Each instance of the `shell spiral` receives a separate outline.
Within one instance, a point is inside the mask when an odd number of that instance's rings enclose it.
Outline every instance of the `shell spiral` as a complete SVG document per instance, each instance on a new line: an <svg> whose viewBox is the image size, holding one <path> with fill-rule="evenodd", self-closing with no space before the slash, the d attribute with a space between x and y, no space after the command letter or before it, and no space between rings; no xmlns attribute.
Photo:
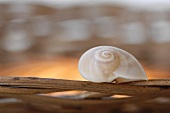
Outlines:
<svg viewBox="0 0 170 113"><path fill-rule="evenodd" d="M117 69L120 63L119 54L115 51L113 49L105 48L101 48L97 50L96 51L94 54L94 60L93 64L95 61L96 65L96 67L97 65L99 69L100 67L101 72L106 75L107 73L107 75L110 74Z"/></svg>
<svg viewBox="0 0 170 113"><path fill-rule="evenodd" d="M80 74L86 79L91 81L94 82L111 82L115 80L118 82L124 82L142 80L147 80L146 74L145 73L142 67L138 61L129 53L125 51L115 47L107 46L97 46L99 47L95 47L85 52L81 57L79 61L79 65L78 66Z"/></svg>
<svg viewBox="0 0 170 113"><path fill-rule="evenodd" d="M114 57L118 56L115 54L117 53L115 53L110 49L100 49L95 52L95 56L96 60L98 60L102 62L109 62L114 60Z"/></svg>

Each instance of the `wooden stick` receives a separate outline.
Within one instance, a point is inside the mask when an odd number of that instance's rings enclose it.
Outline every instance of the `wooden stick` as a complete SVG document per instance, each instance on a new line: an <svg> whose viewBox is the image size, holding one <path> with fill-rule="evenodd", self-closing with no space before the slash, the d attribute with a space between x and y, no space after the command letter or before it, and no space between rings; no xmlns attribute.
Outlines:
<svg viewBox="0 0 170 113"><path fill-rule="evenodd" d="M63 89L56 89L58 88L54 89L48 88L50 89L46 88L41 88L31 87L27 86L26 88L25 85L23 89L23 87L16 87L14 86L10 87L12 86L5 87L7 86L3 87L5 86L0 86L0 93L14 93L29 94L33 94L48 93L54 92L67 91Z"/></svg>
<svg viewBox="0 0 170 113"><path fill-rule="evenodd" d="M28 77L14 77L4 76L0 76L0 85L20 85L21 82L22 83L24 84L21 84L22 86L28 84L30 85L28 86L32 86L39 85L36 83L45 83L52 84L58 82L70 82L72 81L73 83L78 82L83 82L81 81L66 80L58 79L44 78ZM150 86L170 86L170 79L151 79L147 81L138 81L134 82L124 83L122 84L131 85L135 85ZM17 84L18 82L19 84Z"/></svg>
<svg viewBox="0 0 170 113"><path fill-rule="evenodd" d="M147 86L170 86L170 79L169 78L167 79L151 79L148 81L141 81L126 83L126 84L130 85L134 85Z"/></svg>
<svg viewBox="0 0 170 113"><path fill-rule="evenodd" d="M170 79L151 79L153 80L145 81L139 81L135 82L125 83L123 84L132 85L147 86L169 86L170 84ZM86 92L79 95L79 97L86 99L91 99L94 98L92 99L96 98L100 98L112 96L113 94L100 93L94 92Z"/></svg>
<svg viewBox="0 0 170 113"><path fill-rule="evenodd" d="M165 85L163 82L161 82L161 87L150 84L149 86L149 84L145 86L140 86L141 84L145 85L148 81L143 82L143 84L141 81L139 86L135 85L133 85L130 83L123 84L105 83L94 83L86 81L77 81L69 80L53 79L43 78L25 77L0 77L0 83L1 89L0 87L0 92L7 93L22 93L26 94L30 93L35 93L36 94L53 92L67 90L82 90L96 92L104 93L109 94L119 94L136 96L138 95L142 96L151 95L159 95L166 96L170 95L170 90L169 85L170 87L170 80L168 79ZM162 80L152 80L152 84L155 81L158 83L158 81L162 81ZM30 91L30 90L34 90L31 92ZM135 82L136 84L138 83L136 82ZM25 89L25 90L22 89L26 88Z"/></svg>

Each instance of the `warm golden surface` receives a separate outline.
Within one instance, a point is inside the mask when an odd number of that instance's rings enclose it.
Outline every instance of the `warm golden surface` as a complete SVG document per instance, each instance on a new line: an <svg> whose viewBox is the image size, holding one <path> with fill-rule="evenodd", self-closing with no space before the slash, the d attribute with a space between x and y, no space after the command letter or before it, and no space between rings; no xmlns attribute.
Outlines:
<svg viewBox="0 0 170 113"><path fill-rule="evenodd" d="M31 76L37 77L56 78L60 79L79 80L86 80L82 78L78 71L78 66L77 68L78 62L78 58L66 57L60 57L58 58L53 58L49 59L43 58L33 58L33 59L15 63L11 63L0 65L0 76L5 76L3 75L12 76ZM146 66L143 62L143 66L146 72L149 79L155 78L153 79L160 78L170 78L170 73L166 70L162 70L156 67L155 68L151 67L153 68Z"/></svg>
<svg viewBox="0 0 170 113"><path fill-rule="evenodd" d="M55 59L34 59L25 61L18 63L7 64L0 67L0 75L15 76L29 76L42 77L55 78L62 79L79 80L83 80L83 79L80 75L78 71L77 64L78 64L78 60L74 58L57 58Z"/></svg>

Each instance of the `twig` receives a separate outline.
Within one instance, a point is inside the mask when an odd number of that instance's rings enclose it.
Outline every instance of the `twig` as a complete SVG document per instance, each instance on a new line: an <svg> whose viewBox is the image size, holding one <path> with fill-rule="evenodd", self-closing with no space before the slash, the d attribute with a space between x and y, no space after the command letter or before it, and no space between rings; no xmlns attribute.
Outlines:
<svg viewBox="0 0 170 113"><path fill-rule="evenodd" d="M170 86L170 79L151 79L148 81L141 81L126 83L126 84L130 85L134 85L147 86Z"/></svg>
<svg viewBox="0 0 170 113"><path fill-rule="evenodd" d="M149 84L145 86L141 86L141 84L147 84L147 82L148 82L152 83L149 81L143 82L139 82L140 84L139 86L135 85L132 85L132 83L121 84L107 83L94 83L86 81L76 81L70 80L52 79L42 78L24 77L0 77L0 84L1 88L0 89L0 93L23 93L25 94L34 93L36 94L54 92L58 91L73 90L82 90L87 91L104 93L109 94L119 94L136 96L138 95L142 96L151 95L159 95L165 96L170 95L170 80L168 79L165 85L162 81L161 83L161 86L155 86L155 82L161 81L163 80L151 80L153 84ZM136 84L138 83L136 82L135 82Z"/></svg>
<svg viewBox="0 0 170 113"><path fill-rule="evenodd" d="M54 88L56 89L47 88L43 88L33 87L29 86L31 87L27 86L20 87L14 86L1 86L0 84L0 93L12 93L27 94L34 94L47 93L56 92L65 91L65 90Z"/></svg>

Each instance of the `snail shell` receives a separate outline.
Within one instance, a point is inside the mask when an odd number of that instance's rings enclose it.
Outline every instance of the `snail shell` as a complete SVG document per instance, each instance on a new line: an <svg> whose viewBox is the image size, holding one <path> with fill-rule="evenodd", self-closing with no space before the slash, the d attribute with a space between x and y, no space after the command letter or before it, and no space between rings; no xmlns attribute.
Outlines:
<svg viewBox="0 0 170 113"><path fill-rule="evenodd" d="M129 53L121 49L115 47L109 46L97 46L99 47L95 47L85 52L80 58L78 66L80 74L86 79L93 82L99 82L97 83L104 82L113 82L114 80L118 83L128 82L132 81L147 80L147 78L146 74L144 70L140 64L136 59L136 58Z"/></svg>

